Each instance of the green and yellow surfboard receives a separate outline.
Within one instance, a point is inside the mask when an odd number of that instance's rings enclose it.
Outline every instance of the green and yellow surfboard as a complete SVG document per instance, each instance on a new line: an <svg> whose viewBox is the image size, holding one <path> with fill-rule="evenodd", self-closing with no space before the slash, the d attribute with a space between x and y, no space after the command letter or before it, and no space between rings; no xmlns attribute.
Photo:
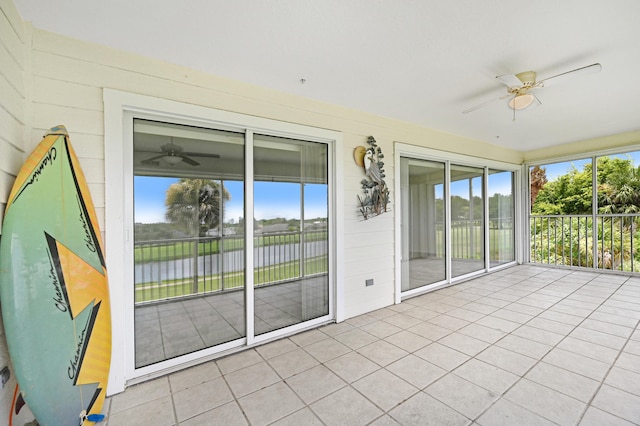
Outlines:
<svg viewBox="0 0 640 426"><path fill-rule="evenodd" d="M111 355L111 324L109 296L102 240L95 211L84 176L63 125L51 129L31 154L19 172L9 197L0 238L0 299L8 347L15 374L24 399L40 424L56 426L90 424L102 420L101 410L105 397Z"/></svg>

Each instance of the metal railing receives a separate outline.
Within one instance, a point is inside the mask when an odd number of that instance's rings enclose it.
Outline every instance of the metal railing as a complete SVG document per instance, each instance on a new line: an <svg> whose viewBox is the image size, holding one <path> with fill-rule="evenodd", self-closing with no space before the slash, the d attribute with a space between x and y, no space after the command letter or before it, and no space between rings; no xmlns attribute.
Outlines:
<svg viewBox="0 0 640 426"><path fill-rule="evenodd" d="M155 302L162 300L240 289L245 286L245 261L244 236L232 236L171 239L134 242L134 262L135 298L136 304ZM328 272L328 240L326 231L307 231L303 232L287 232L255 235L254 240L254 282L256 286L273 284Z"/></svg>
<svg viewBox="0 0 640 426"><path fill-rule="evenodd" d="M640 214L613 214L599 215L542 215L530 216L530 260L534 263L614 270L629 272L640 272L640 255L638 251L640 238Z"/></svg>

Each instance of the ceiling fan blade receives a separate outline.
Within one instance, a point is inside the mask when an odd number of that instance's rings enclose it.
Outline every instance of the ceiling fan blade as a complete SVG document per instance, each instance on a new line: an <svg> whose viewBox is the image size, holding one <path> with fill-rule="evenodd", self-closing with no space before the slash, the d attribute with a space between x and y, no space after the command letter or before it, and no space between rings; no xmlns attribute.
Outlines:
<svg viewBox="0 0 640 426"><path fill-rule="evenodd" d="M511 94L507 94L507 95L497 98L495 98L477 105L463 111L461 112L464 114L470 113L497 101L502 100L510 96L511 96Z"/></svg>
<svg viewBox="0 0 640 426"><path fill-rule="evenodd" d="M192 159L183 155L180 156L184 162L192 166L197 166L201 164Z"/></svg>
<svg viewBox="0 0 640 426"><path fill-rule="evenodd" d="M522 81L517 77L513 74L505 74L507 75L496 76L496 78L509 88L515 87L519 87L523 85Z"/></svg>
<svg viewBox="0 0 640 426"><path fill-rule="evenodd" d="M544 79L538 82L546 86L550 82L554 84L563 81L567 77L573 77L582 74L596 73L601 71L602 67L600 63L595 63L590 65L579 68L558 74Z"/></svg>
<svg viewBox="0 0 640 426"><path fill-rule="evenodd" d="M181 154L184 155L192 157L212 158L220 158L220 155L218 154L201 153L189 152L185 152Z"/></svg>
<svg viewBox="0 0 640 426"><path fill-rule="evenodd" d="M163 155L158 155L141 161L141 164L151 164L157 160L165 156L165 154L161 154Z"/></svg>

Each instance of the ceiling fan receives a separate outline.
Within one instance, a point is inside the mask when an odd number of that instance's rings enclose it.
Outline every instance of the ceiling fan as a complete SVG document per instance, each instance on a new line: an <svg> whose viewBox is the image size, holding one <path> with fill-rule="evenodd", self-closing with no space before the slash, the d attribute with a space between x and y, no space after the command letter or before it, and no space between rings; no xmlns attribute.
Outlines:
<svg viewBox="0 0 640 426"><path fill-rule="evenodd" d="M218 154L197 153L189 152L185 152L181 146L174 144L172 140L170 143L165 144L160 147L161 152L155 156L141 161L141 164L148 165L158 165L160 159L171 165L174 165L183 162L192 166L198 166L200 163L189 157L221 158Z"/></svg>
<svg viewBox="0 0 640 426"><path fill-rule="evenodd" d="M542 103L533 90L545 87L546 84L558 82L568 77L574 77L581 74L599 72L602 68L601 64L595 63L590 65L568 71L540 80L536 80L536 72L532 71L527 71L516 74L508 74L495 77L507 87L507 94L490 100L470 108L462 112L464 114L470 113L496 101L508 99L508 105L513 111L513 119L515 122L515 114L516 110L522 110L534 105Z"/></svg>

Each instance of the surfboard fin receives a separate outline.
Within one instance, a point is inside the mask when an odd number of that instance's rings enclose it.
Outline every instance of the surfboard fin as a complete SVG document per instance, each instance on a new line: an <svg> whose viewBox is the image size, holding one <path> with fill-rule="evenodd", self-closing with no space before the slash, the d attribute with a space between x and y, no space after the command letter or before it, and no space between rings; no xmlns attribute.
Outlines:
<svg viewBox="0 0 640 426"><path fill-rule="evenodd" d="M103 414L91 414L87 415L85 410L83 410L80 414L80 418L81 420L80 425L82 426L86 420L94 423L98 423L103 421L104 420L106 416Z"/></svg>

